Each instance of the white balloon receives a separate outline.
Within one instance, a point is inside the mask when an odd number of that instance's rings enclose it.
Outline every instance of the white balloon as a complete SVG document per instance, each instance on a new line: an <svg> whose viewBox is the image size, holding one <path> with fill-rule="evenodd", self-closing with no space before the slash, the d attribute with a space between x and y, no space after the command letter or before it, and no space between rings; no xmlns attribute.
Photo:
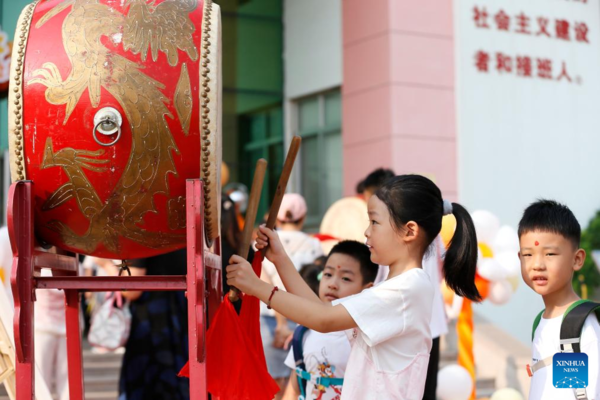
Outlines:
<svg viewBox="0 0 600 400"><path fill-rule="evenodd" d="M475 226L478 242L482 242L491 245L493 242L500 228L500 223L499 219L495 215L488 211L484 210L477 210L471 214Z"/></svg>
<svg viewBox="0 0 600 400"><path fill-rule="evenodd" d="M494 259L502 266L506 272L506 277L511 277L518 276L521 271L521 265L520 260L517 253L512 251L505 251L495 255Z"/></svg>
<svg viewBox="0 0 600 400"><path fill-rule="evenodd" d="M518 252L520 248L518 234L511 226L505 225L498 230L497 234L492 243L492 247L495 252L502 252L507 251Z"/></svg>
<svg viewBox="0 0 600 400"><path fill-rule="evenodd" d="M524 400L524 398L521 394L521 393L516 390L512 388L506 388L495 391L490 399L491 400Z"/></svg>
<svg viewBox="0 0 600 400"><path fill-rule="evenodd" d="M473 387L473 381L471 376L467 370L463 367L455 364L449 365L439 370L437 384L437 396L442 400L468 400L471 394Z"/></svg>
<svg viewBox="0 0 600 400"><path fill-rule="evenodd" d="M501 305L507 303L510 299L512 295L512 287L510 283L506 279L501 281L491 283L490 288L489 294L487 299L492 303L496 305Z"/></svg>
<svg viewBox="0 0 600 400"><path fill-rule="evenodd" d="M477 271L479 275L483 278L488 280L492 282L500 281L506 279L507 273L505 269L499 263L495 258L481 258L477 266Z"/></svg>

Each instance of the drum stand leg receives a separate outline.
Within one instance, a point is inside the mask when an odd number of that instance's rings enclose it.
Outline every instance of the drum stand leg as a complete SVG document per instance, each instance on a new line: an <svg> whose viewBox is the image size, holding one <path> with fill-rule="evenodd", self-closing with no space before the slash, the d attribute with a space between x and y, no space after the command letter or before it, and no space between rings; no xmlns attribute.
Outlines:
<svg viewBox="0 0 600 400"><path fill-rule="evenodd" d="M35 286L41 284L41 288L56 288L65 290L68 369L70 400L84 400L80 318L79 290L112 291L127 288L135 290L173 290L177 285L178 276L150 277L129 281L125 278L104 279L103 283L93 284L94 278L78 277L76 257L34 252L34 238L32 182L20 181L11 185L8 202L8 227L13 254L13 265L11 279L15 308L14 325L16 357L15 369L16 375L16 400L35 400L34 319ZM216 239L212 252L206 245L204 228L203 185L198 179L186 181L187 255L187 272L185 287L188 299L188 322L190 377L190 400L208 400L206 358L206 332L209 322L222 299L221 276L220 241ZM36 268L52 268L54 277L34 277L34 264L41 254L46 261L35 265ZM184 290L183 285L174 290Z"/></svg>
<svg viewBox="0 0 600 400"><path fill-rule="evenodd" d="M35 369L34 354L34 303L33 260L34 238L33 221L32 182L21 181L12 184L9 191L7 218L9 232L13 254L13 261L11 279L11 283L14 299L14 334L16 353L16 387L18 400L34 400L35 396L34 387L34 373Z"/></svg>
<svg viewBox="0 0 600 400"><path fill-rule="evenodd" d="M66 331L68 371L69 397L72 400L84 400L83 381L83 371L80 320L80 298L77 290L65 290L66 306Z"/></svg>
<svg viewBox="0 0 600 400"><path fill-rule="evenodd" d="M208 400L205 351L206 315L204 306L205 300L205 288L203 254L204 246L202 190L199 180L187 180L186 185L186 208L187 250L187 286L188 316L190 396L191 400Z"/></svg>
<svg viewBox="0 0 600 400"><path fill-rule="evenodd" d="M187 180L186 185L186 201L187 253L187 283L189 347L190 387L190 400L208 400L206 356L206 332L209 323L222 300L220 245L220 240L216 239L213 245L214 253L210 252L206 245L204 227L203 183L198 180Z"/></svg>

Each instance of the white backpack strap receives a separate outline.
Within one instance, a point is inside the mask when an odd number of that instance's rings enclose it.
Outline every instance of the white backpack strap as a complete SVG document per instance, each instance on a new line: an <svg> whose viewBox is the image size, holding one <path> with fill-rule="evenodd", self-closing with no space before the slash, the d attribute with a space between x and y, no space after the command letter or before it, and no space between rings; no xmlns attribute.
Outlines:
<svg viewBox="0 0 600 400"><path fill-rule="evenodd" d="M585 388L577 388L579 389L574 389L575 398L578 400L588 400L587 393Z"/></svg>
<svg viewBox="0 0 600 400"><path fill-rule="evenodd" d="M532 377L535 373L537 371L548 366L552 365L553 356L540 360L531 366L528 363L527 367L527 371L529 376Z"/></svg>
<svg viewBox="0 0 600 400"><path fill-rule="evenodd" d="M574 344L578 344L580 343L580 339L578 336L577 338L563 339L560 340L560 348L562 353L572 353L575 351L573 346Z"/></svg>

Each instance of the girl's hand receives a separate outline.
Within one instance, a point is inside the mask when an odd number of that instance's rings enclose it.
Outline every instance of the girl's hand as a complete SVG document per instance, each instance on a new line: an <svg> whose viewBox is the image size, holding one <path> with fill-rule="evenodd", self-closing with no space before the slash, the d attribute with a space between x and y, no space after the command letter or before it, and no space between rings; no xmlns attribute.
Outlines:
<svg viewBox="0 0 600 400"><path fill-rule="evenodd" d="M276 261L286 256L286 254L282 244L276 232L268 228L264 224L259 227L258 235L256 241L256 247L258 250L262 250L266 248L267 250L264 254L267 259L275 264L276 264Z"/></svg>
<svg viewBox="0 0 600 400"><path fill-rule="evenodd" d="M257 277L248 261L237 255L233 255L229 261L230 265L227 266L226 271L227 285L234 286L243 292L250 295L254 295L253 291L257 289L258 285L262 282L259 277Z"/></svg>

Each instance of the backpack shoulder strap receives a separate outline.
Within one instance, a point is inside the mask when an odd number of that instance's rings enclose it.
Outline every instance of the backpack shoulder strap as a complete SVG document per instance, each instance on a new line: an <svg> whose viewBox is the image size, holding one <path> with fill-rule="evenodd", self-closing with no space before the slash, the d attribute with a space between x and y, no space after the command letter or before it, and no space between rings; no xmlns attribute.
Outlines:
<svg viewBox="0 0 600 400"><path fill-rule="evenodd" d="M295 363L296 367L300 367L303 371L306 369L304 362L303 353L303 338L308 329L307 327L299 325L294 331L292 341L292 346Z"/></svg>
<svg viewBox="0 0 600 400"><path fill-rule="evenodd" d="M534 340L535 332L540 322L545 309L544 309L537 315L534 321L532 331L532 341Z"/></svg>
<svg viewBox="0 0 600 400"><path fill-rule="evenodd" d="M586 300L579 300L571 305L564 314L560 332L560 343L561 351L566 352L573 352L577 353L581 352L580 342L583 326L589 314L594 311L598 317L600 313L600 304Z"/></svg>

